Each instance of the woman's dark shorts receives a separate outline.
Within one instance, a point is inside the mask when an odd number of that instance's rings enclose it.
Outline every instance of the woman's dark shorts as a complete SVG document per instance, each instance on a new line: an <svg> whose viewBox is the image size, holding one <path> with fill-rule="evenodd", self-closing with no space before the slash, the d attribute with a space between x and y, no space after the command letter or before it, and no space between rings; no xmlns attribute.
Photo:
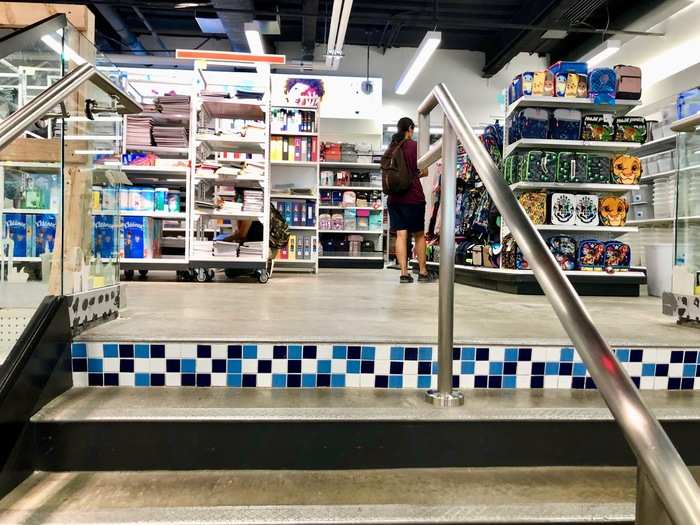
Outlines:
<svg viewBox="0 0 700 525"><path fill-rule="evenodd" d="M425 228L425 212L426 206L423 202L422 204L402 204L392 205L388 207L390 222L390 228L392 232L406 230L410 233L423 232Z"/></svg>

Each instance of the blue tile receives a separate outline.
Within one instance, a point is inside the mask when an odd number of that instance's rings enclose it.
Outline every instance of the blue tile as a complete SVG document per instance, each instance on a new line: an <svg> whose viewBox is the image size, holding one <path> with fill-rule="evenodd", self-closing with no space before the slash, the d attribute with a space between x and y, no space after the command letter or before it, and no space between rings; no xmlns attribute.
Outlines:
<svg viewBox="0 0 700 525"><path fill-rule="evenodd" d="M668 376L669 366L668 364L656 364L655 376L660 377Z"/></svg>
<svg viewBox="0 0 700 525"><path fill-rule="evenodd" d="M87 358L87 348L86 344L82 343L73 343L71 347L71 354L73 358Z"/></svg>
<svg viewBox="0 0 700 525"><path fill-rule="evenodd" d="M287 347L284 345L274 345L273 348L273 358L276 359L286 359L287 357Z"/></svg>
<svg viewBox="0 0 700 525"><path fill-rule="evenodd" d="M345 375L343 374L332 374L331 377L331 387L334 388L344 388L345 386Z"/></svg>
<svg viewBox="0 0 700 525"><path fill-rule="evenodd" d="M402 388L403 386L403 377L401 376L390 376L389 379L389 388Z"/></svg>
<svg viewBox="0 0 700 525"><path fill-rule="evenodd" d="M503 388L512 389L516 388L516 376L510 375L505 375L507 376L503 376L502 387Z"/></svg>
<svg viewBox="0 0 700 525"><path fill-rule="evenodd" d="M227 377L227 386L230 387L241 387L242 385L242 378L241 374L228 374Z"/></svg>
<svg viewBox="0 0 700 525"><path fill-rule="evenodd" d="M302 386L305 388L314 388L316 385L316 375L314 374L303 374L302 377Z"/></svg>
<svg viewBox="0 0 700 525"><path fill-rule="evenodd" d="M433 361L432 364L432 374L437 374L439 371L439 364L437 361Z"/></svg>
<svg viewBox="0 0 700 525"><path fill-rule="evenodd" d="M630 350L628 349L617 349L616 351L616 355L619 361L622 362L629 362L630 358Z"/></svg>
<svg viewBox="0 0 700 525"><path fill-rule="evenodd" d="M151 344L150 347L150 357L153 358L165 358L165 345L159 344Z"/></svg>
<svg viewBox="0 0 700 525"><path fill-rule="evenodd" d="M148 373L136 373L135 376L135 386L140 387L146 387L150 386L150 378Z"/></svg>
<svg viewBox="0 0 700 525"><path fill-rule="evenodd" d="M565 348L561 348L560 353L560 361L565 362L573 362L574 358L574 349L572 348L567 347Z"/></svg>
<svg viewBox="0 0 700 525"><path fill-rule="evenodd" d="M501 362L492 362L490 363L489 364L489 375L493 376L498 375L502 375L503 373L503 363Z"/></svg>
<svg viewBox="0 0 700 525"><path fill-rule="evenodd" d="M300 345L289 345L287 349L288 357L288 359L293 359L298 360L302 358L302 346Z"/></svg>
<svg viewBox="0 0 700 525"><path fill-rule="evenodd" d="M354 374L360 373L360 368L361 368L359 360L351 360L347 361L347 373Z"/></svg>
<svg viewBox="0 0 700 525"><path fill-rule="evenodd" d="M642 376L645 377L651 377L655 375L655 364L651 363L646 363L642 364Z"/></svg>
<svg viewBox="0 0 700 525"><path fill-rule="evenodd" d="M505 351L505 361L508 362L513 362L518 360L518 349L516 348L506 348Z"/></svg>
<svg viewBox="0 0 700 525"><path fill-rule="evenodd" d="M182 359L181 362L181 372L183 373L192 374L196 372L196 360L194 359Z"/></svg>
<svg viewBox="0 0 700 525"><path fill-rule="evenodd" d="M242 350L243 352L243 358L248 359L257 359L257 345L244 345Z"/></svg>
<svg viewBox="0 0 700 525"><path fill-rule="evenodd" d="M285 388L286 386L286 375L284 374L272 374L272 387L275 388Z"/></svg>
<svg viewBox="0 0 700 525"><path fill-rule="evenodd" d="M418 376L417 387L421 389L429 389L431 385L431 376L427 376L421 375L422 376Z"/></svg>
<svg viewBox="0 0 700 525"><path fill-rule="evenodd" d="M421 361L432 361L432 349L429 347L420 347L418 350L418 360Z"/></svg>
<svg viewBox="0 0 700 525"><path fill-rule="evenodd" d="M331 378L330 374L317 374L316 377L316 387L323 388L332 386L331 385Z"/></svg>
<svg viewBox="0 0 700 525"><path fill-rule="evenodd" d="M242 359L228 359L227 362L227 372L230 374L238 374L242 373Z"/></svg>
<svg viewBox="0 0 700 525"><path fill-rule="evenodd" d="M475 372L475 363L472 361L462 361L461 366L461 374L468 375L473 375Z"/></svg>
<svg viewBox="0 0 700 525"><path fill-rule="evenodd" d="M104 344L102 347L103 351L103 355L104 357L115 358L119 357L119 348L117 344Z"/></svg>
<svg viewBox="0 0 700 525"><path fill-rule="evenodd" d="M395 346L390 348L390 360L395 361L403 361L404 357L404 351L403 347L397 346Z"/></svg>
<svg viewBox="0 0 700 525"><path fill-rule="evenodd" d="M89 373L103 373L103 360L99 358L89 358L87 361L87 368Z"/></svg>
<svg viewBox="0 0 700 525"><path fill-rule="evenodd" d="M136 344L135 347L135 354L134 354L136 358L145 359L151 358L150 357L150 350L149 345L145 344Z"/></svg>
<svg viewBox="0 0 700 525"><path fill-rule="evenodd" d="M302 350L302 354L304 359L316 359L317 355L317 347L314 345L304 345Z"/></svg>
<svg viewBox="0 0 700 525"><path fill-rule="evenodd" d="M211 358L211 345L197 345L197 350L196 348L198 358Z"/></svg>
<svg viewBox="0 0 700 525"><path fill-rule="evenodd" d="M361 350L361 359L364 360L371 360L371 361L375 360L376 352L375 347L371 346L363 346Z"/></svg>
<svg viewBox="0 0 700 525"><path fill-rule="evenodd" d="M331 370L331 360L318 360L317 365L317 372L323 374L330 374Z"/></svg>
<svg viewBox="0 0 700 525"><path fill-rule="evenodd" d="M476 351L476 360L481 361L488 361L489 357L489 348L477 348Z"/></svg>
<svg viewBox="0 0 700 525"><path fill-rule="evenodd" d="M347 354L347 347L343 345L334 345L332 349L332 355L333 359L345 359Z"/></svg>
<svg viewBox="0 0 700 525"><path fill-rule="evenodd" d="M545 365L545 375L558 375L559 371L559 363L557 362L547 362Z"/></svg>
<svg viewBox="0 0 700 525"><path fill-rule="evenodd" d="M75 372L87 372L87 359L85 358L75 358L77 359L72 359L72 371Z"/></svg>
<svg viewBox="0 0 700 525"><path fill-rule="evenodd" d="M685 364L683 367L683 377L689 378L691 377L695 377L696 372L697 368L697 365L693 364Z"/></svg>
<svg viewBox="0 0 700 525"><path fill-rule="evenodd" d="M518 360L521 361L531 361L532 357L532 349L530 348L519 348L518 351Z"/></svg>
<svg viewBox="0 0 700 525"><path fill-rule="evenodd" d="M577 377L584 376L586 375L586 367L584 363L574 363L573 368L573 375Z"/></svg>
<svg viewBox="0 0 700 525"><path fill-rule="evenodd" d="M161 373L152 373L154 374L150 374L150 386L155 387L161 386L165 386L165 374Z"/></svg>
<svg viewBox="0 0 700 525"><path fill-rule="evenodd" d="M471 361L475 360L476 350L474 347L463 347L462 350L461 355L461 359L467 361L471 360Z"/></svg>

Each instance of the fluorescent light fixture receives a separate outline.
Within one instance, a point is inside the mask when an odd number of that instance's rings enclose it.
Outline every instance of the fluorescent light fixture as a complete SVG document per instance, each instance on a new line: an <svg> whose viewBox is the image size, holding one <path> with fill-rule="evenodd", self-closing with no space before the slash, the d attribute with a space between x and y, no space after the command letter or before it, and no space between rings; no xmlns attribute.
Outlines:
<svg viewBox="0 0 700 525"><path fill-rule="evenodd" d="M401 95L405 95L428 61L434 52L439 46L441 42L441 32L435 31L428 31L422 41L401 77L395 87L395 93Z"/></svg>
<svg viewBox="0 0 700 525"><path fill-rule="evenodd" d="M543 34L541 38L544 39L563 39L568 36L568 32L564 30L550 29Z"/></svg>
<svg viewBox="0 0 700 525"><path fill-rule="evenodd" d="M618 40L613 40L611 39L598 46L590 52L582 57L582 61L586 61L589 67L596 67L596 66L612 56L620 50L621 46L621 42Z"/></svg>
<svg viewBox="0 0 700 525"><path fill-rule="evenodd" d="M255 22L251 23L246 23L244 27L244 31L251 53L256 54L265 54L265 51L262 39L260 30Z"/></svg>
<svg viewBox="0 0 700 525"><path fill-rule="evenodd" d="M225 34L226 31L220 18L202 17L195 17L195 19L200 28L203 33L210 33Z"/></svg>
<svg viewBox="0 0 700 525"><path fill-rule="evenodd" d="M67 45L63 45L51 35L44 35L41 39L48 47L58 54L61 55L64 60L68 60L75 63L77 65L85 64L87 61Z"/></svg>
<svg viewBox="0 0 700 525"><path fill-rule="evenodd" d="M86 149L88 150L76 150L75 149L74 154L79 155L113 155L116 151L112 149L108 150Z"/></svg>

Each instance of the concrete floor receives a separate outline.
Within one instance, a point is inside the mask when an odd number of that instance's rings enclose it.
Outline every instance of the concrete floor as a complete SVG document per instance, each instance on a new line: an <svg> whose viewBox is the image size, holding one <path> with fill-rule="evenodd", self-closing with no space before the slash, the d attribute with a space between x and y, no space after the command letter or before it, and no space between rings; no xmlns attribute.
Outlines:
<svg viewBox="0 0 700 525"><path fill-rule="evenodd" d="M226 341L289 342L436 343L438 283L399 285L397 272L393 270L322 270L318 275L276 273L266 286L243 277L235 282L218 281L204 284L174 282L173 274L164 272L149 276L149 281L128 283L127 306L120 319L97 327L84 333L80 339L99 341ZM571 344L544 296L518 296L456 284L455 289L455 342L462 344ZM700 346L700 331L694 328L676 326L672 318L661 315L660 299L646 296L637 298L586 297L584 301L598 327L611 344L628 346Z"/></svg>

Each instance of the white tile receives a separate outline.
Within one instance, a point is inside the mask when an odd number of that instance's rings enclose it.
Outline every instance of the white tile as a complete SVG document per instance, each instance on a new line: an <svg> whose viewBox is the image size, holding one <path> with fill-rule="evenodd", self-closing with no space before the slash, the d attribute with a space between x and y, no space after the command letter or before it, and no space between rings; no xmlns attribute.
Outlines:
<svg viewBox="0 0 700 525"><path fill-rule="evenodd" d="M572 377L570 376L560 376L559 375L557 388L562 389L571 389L572 385Z"/></svg>
<svg viewBox="0 0 700 525"><path fill-rule="evenodd" d="M86 343L86 349L88 358L100 358L104 356L103 349L103 343L96 343Z"/></svg>
<svg viewBox="0 0 700 525"><path fill-rule="evenodd" d="M547 360L547 348L545 347L533 347L532 350L532 361L536 362L545 361Z"/></svg>
<svg viewBox="0 0 700 525"><path fill-rule="evenodd" d="M302 359L301 367L302 373L316 373L317 369L317 361L314 359Z"/></svg>
<svg viewBox="0 0 700 525"><path fill-rule="evenodd" d="M404 375L403 378L403 388L417 388L417 375Z"/></svg>
<svg viewBox="0 0 700 525"><path fill-rule="evenodd" d="M652 349L646 348L643 353L642 362L645 363L670 363L670 355L671 349Z"/></svg>
<svg viewBox="0 0 700 525"><path fill-rule="evenodd" d="M518 362L516 372L517 375L521 376L530 376L532 371L532 363L530 362Z"/></svg>
<svg viewBox="0 0 700 525"><path fill-rule="evenodd" d="M561 348L559 347L547 347L546 350L546 361L559 361L561 356Z"/></svg>
<svg viewBox="0 0 700 525"><path fill-rule="evenodd" d="M226 344L215 344L211 346L211 354L213 359L227 359L228 355L228 348Z"/></svg>
<svg viewBox="0 0 700 525"><path fill-rule="evenodd" d="M196 373L212 373L212 360L209 358L196 358Z"/></svg>
<svg viewBox="0 0 700 525"><path fill-rule="evenodd" d="M88 387L88 374L85 372L77 372L72 374L73 384L74 387ZM700 385L700 381L698 384Z"/></svg>
<svg viewBox="0 0 700 525"><path fill-rule="evenodd" d="M375 375L388 375L390 370L390 361L386 360L379 360L375 362Z"/></svg>
<svg viewBox="0 0 700 525"><path fill-rule="evenodd" d="M655 378L653 377L641 377L640 384L640 389L645 390L653 390L654 388Z"/></svg>
<svg viewBox="0 0 700 525"><path fill-rule="evenodd" d="M182 343L180 349L180 358L185 358L192 359L197 357L197 351L195 343Z"/></svg>
<svg viewBox="0 0 700 525"><path fill-rule="evenodd" d="M558 388L558 376L544 376L544 388L547 389L554 389Z"/></svg>
<svg viewBox="0 0 700 525"><path fill-rule="evenodd" d="M516 388L521 389L529 389L531 385L531 378L528 376L516 376Z"/></svg>
<svg viewBox="0 0 700 525"><path fill-rule="evenodd" d="M375 375L373 374L360 374L361 379L360 380L360 386L366 388L373 388L375 385Z"/></svg>
<svg viewBox="0 0 700 525"><path fill-rule="evenodd" d="M657 390L667 390L668 388L668 378L666 377L655 377L654 380L654 389Z"/></svg>
<svg viewBox="0 0 700 525"><path fill-rule="evenodd" d="M489 362L485 361L476 361L475 366L475 375L488 375L489 373Z"/></svg>
<svg viewBox="0 0 700 525"><path fill-rule="evenodd" d="M273 344L258 344L258 359L273 359Z"/></svg>
<svg viewBox="0 0 700 525"><path fill-rule="evenodd" d="M641 376L642 372L642 363L638 362L633 363L629 362L627 363L623 363L624 367L631 376Z"/></svg>
<svg viewBox="0 0 700 525"><path fill-rule="evenodd" d="M346 383L346 387L360 387L361 379L360 374L346 374L345 379Z"/></svg>
<svg viewBox="0 0 700 525"><path fill-rule="evenodd" d="M389 360L390 356L390 345L375 345L375 360L379 361L380 360Z"/></svg>
<svg viewBox="0 0 700 525"><path fill-rule="evenodd" d="M150 359L150 373L166 373L166 359Z"/></svg>
<svg viewBox="0 0 700 525"><path fill-rule="evenodd" d="M225 387L227 382L227 379L226 374L222 373L213 373L211 376L211 386L214 387Z"/></svg>
<svg viewBox="0 0 700 525"><path fill-rule="evenodd" d="M436 389L438 380L436 375L432 375L431 378L430 390L431 389Z"/></svg>
<svg viewBox="0 0 700 525"><path fill-rule="evenodd" d="M246 373L248 374L253 373L257 373L257 360L255 359L243 359L242 362L242 373Z"/></svg>
<svg viewBox="0 0 700 525"><path fill-rule="evenodd" d="M473 375L460 375L460 389L473 389L475 380Z"/></svg>
<svg viewBox="0 0 700 525"><path fill-rule="evenodd" d="M181 377L179 373L166 373L165 378L165 382L166 386L180 386L181 384Z"/></svg>
<svg viewBox="0 0 700 525"><path fill-rule="evenodd" d="M256 382L257 387L271 387L272 385L272 374L263 373L257 375Z"/></svg>
<svg viewBox="0 0 700 525"><path fill-rule="evenodd" d="M178 343L167 343L165 346L165 355L166 359L177 359L181 358L182 345Z"/></svg>
<svg viewBox="0 0 700 525"><path fill-rule="evenodd" d="M489 361L504 361L505 357L505 347L491 347L489 353Z"/></svg>
<svg viewBox="0 0 700 525"><path fill-rule="evenodd" d="M119 373L119 383L120 387L123 386L131 387L135 386L135 377L134 373Z"/></svg>
<svg viewBox="0 0 700 525"><path fill-rule="evenodd" d="M119 372L119 358L103 358L103 372L108 373L114 373Z"/></svg>
<svg viewBox="0 0 700 525"><path fill-rule="evenodd" d="M332 345L328 344L319 344L317 347L317 358L325 360L332 358Z"/></svg>
<svg viewBox="0 0 700 525"><path fill-rule="evenodd" d="M418 371L418 365L417 361L404 361L403 370L403 374L406 375L417 375Z"/></svg>
<svg viewBox="0 0 700 525"><path fill-rule="evenodd" d="M331 362L331 373L337 374L338 373L346 373L346 360L342 359L333 359Z"/></svg>
<svg viewBox="0 0 700 525"><path fill-rule="evenodd" d="M273 359L271 365L271 369L272 373L287 373L288 363L286 359Z"/></svg>
<svg viewBox="0 0 700 525"><path fill-rule="evenodd" d="M671 377L677 378L682 377L683 371L683 363L672 363L670 364L669 365L669 372L668 376Z"/></svg>
<svg viewBox="0 0 700 525"><path fill-rule="evenodd" d="M576 349L574 349L574 362L580 363L584 361L582 359L581 357Z"/></svg>
<svg viewBox="0 0 700 525"><path fill-rule="evenodd" d="M150 372L150 359L139 358L134 360L134 373L146 373Z"/></svg>

